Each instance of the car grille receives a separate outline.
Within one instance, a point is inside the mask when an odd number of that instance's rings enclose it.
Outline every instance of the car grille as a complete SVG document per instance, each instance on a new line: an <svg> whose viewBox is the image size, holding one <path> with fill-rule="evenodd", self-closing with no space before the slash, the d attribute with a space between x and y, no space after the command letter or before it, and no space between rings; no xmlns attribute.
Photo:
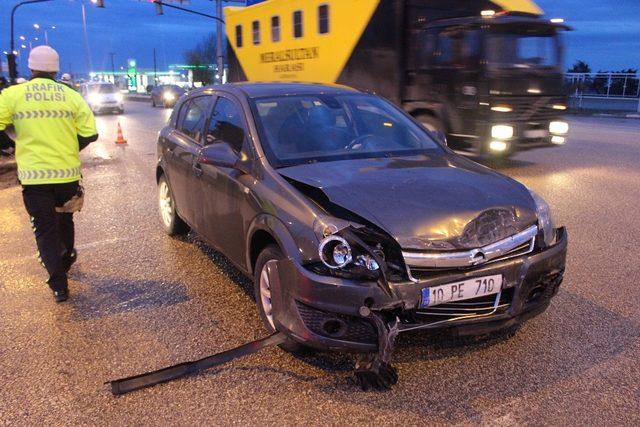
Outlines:
<svg viewBox="0 0 640 427"><path fill-rule="evenodd" d="M514 288L503 289L499 294L485 296L473 299L443 304L423 309L414 310L410 315L410 323L433 323L445 321L450 321L466 317L471 317L495 314L500 314L506 312L511 305L514 293Z"/></svg>
<svg viewBox="0 0 640 427"><path fill-rule="evenodd" d="M311 307L300 302L296 301L296 305L299 313L306 327L313 332L319 335L334 339L345 341L372 344L377 343L377 333L373 325L366 320L355 317L330 313Z"/></svg>

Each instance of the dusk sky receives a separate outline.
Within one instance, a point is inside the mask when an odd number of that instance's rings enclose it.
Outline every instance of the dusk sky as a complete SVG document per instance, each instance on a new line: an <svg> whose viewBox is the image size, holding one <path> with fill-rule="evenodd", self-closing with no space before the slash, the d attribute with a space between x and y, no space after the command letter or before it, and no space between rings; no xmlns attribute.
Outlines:
<svg viewBox="0 0 640 427"><path fill-rule="evenodd" d="M87 15L92 66L96 70L107 70L111 68L109 52L115 52L116 67L123 65L128 58L135 58L141 68L152 68L152 49L157 48L158 68L165 69L169 64L184 63L184 51L192 47L215 28L215 21L202 17L189 15L166 8L164 16L156 16L153 5L143 0L105 0L106 8L100 10L86 1ZM640 0L537 0L538 4L544 9L548 17L563 17L575 30L567 35L567 67L579 59L586 60L594 71L640 67ZM60 52L63 71L82 72L87 70L87 61L82 32L81 0L54 0L49 3L28 5L19 9L16 16L16 36L23 35L29 39L43 38L42 32L32 28L33 22L43 26L56 26L56 30L49 30L49 43ZM0 0L0 50L9 50L9 20L11 7L19 0ZM191 0L190 8L211 14L215 14L215 3L208 0ZM18 46L23 42L16 40Z"/></svg>

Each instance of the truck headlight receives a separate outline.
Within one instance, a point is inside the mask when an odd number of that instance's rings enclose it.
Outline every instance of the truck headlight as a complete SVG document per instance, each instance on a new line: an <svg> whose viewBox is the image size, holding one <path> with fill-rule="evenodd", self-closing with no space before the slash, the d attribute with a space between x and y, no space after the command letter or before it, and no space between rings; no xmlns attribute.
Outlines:
<svg viewBox="0 0 640 427"><path fill-rule="evenodd" d="M491 129L491 137L495 139L511 139L514 134L514 130L513 126L509 125L493 125Z"/></svg>
<svg viewBox="0 0 640 427"><path fill-rule="evenodd" d="M555 243L555 227L554 222L549 205L538 195L533 190L529 190L532 197L536 205L536 212L538 219L538 227L540 231L542 231L545 244L549 246Z"/></svg>
<svg viewBox="0 0 640 427"><path fill-rule="evenodd" d="M167 101L173 101L175 100L175 96L173 93L169 92L164 92L163 97L164 100Z"/></svg>
<svg viewBox="0 0 640 427"><path fill-rule="evenodd" d="M569 125L567 122L561 121L552 121L549 125L549 132L553 134L558 134L563 135L568 133L569 129Z"/></svg>

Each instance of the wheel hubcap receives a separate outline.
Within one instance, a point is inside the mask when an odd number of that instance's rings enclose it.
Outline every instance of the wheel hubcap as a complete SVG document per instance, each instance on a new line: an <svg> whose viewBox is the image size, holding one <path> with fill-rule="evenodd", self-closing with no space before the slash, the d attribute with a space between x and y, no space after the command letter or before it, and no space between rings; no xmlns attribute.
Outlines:
<svg viewBox="0 0 640 427"><path fill-rule="evenodd" d="M273 267L277 261L275 260L269 260L263 267L260 276L259 280L260 292L260 298L263 310L268 321L273 329L275 328L272 311L271 292L269 276L269 272Z"/></svg>
<svg viewBox="0 0 640 427"><path fill-rule="evenodd" d="M159 208L162 220L165 226L170 227L172 220L173 207L172 209L171 197L168 185L164 180L160 185L159 190Z"/></svg>

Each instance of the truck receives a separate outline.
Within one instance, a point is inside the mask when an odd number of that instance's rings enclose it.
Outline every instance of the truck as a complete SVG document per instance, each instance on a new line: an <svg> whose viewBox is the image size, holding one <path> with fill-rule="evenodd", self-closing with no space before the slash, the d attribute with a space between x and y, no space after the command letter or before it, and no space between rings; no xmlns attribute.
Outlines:
<svg viewBox="0 0 640 427"><path fill-rule="evenodd" d="M228 81L292 81L345 85L384 96L402 108L456 150L474 152L483 156L508 156L521 150L566 144L569 125L562 117L568 106L563 84L563 46L562 33L571 29L560 19L548 19L536 4L529 0L268 0L254 1L248 7L225 7L229 68Z"/></svg>

